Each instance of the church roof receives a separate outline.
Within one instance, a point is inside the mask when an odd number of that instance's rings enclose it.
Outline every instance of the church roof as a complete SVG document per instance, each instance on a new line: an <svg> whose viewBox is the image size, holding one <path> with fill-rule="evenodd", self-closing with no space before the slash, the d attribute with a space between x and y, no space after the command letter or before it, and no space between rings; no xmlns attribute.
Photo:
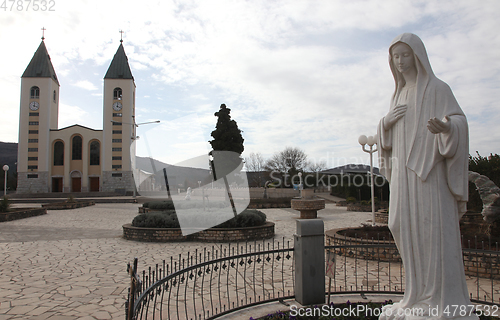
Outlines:
<svg viewBox="0 0 500 320"><path fill-rule="evenodd" d="M120 45L108 69L104 79L134 79L131 72L128 62L128 59L125 53L122 43Z"/></svg>
<svg viewBox="0 0 500 320"><path fill-rule="evenodd" d="M76 124L75 124L63 128L57 129L50 129L50 131L61 131L76 127L80 128L87 131L104 131L101 129L93 129L82 125Z"/></svg>
<svg viewBox="0 0 500 320"><path fill-rule="evenodd" d="M42 41L30 62L23 74L22 77L38 77L51 78L55 80L59 85L59 82L52 64L50 58L43 40Z"/></svg>

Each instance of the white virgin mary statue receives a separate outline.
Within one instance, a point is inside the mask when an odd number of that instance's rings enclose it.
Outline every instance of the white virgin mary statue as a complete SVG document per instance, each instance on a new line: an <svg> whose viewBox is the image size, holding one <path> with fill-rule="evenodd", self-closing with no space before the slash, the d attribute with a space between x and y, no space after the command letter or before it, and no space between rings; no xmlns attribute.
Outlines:
<svg viewBox="0 0 500 320"><path fill-rule="evenodd" d="M465 213L468 196L468 127L466 118L448 85L436 77L432 71L424 45L420 38L413 34L405 33L395 38L391 44L389 61L396 85L388 114L378 124L379 163L381 172L390 183L389 226L401 255L405 271L405 294L400 302L384 307L381 319L479 319L472 312L464 272L459 226L459 219ZM466 312L459 312L465 308Z"/></svg>

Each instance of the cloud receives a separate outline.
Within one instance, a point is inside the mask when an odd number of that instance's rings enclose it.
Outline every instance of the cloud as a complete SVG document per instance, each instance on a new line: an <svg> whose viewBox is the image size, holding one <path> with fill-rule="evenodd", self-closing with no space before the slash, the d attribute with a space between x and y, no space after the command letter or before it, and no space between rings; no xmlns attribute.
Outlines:
<svg viewBox="0 0 500 320"><path fill-rule="evenodd" d="M98 89L94 84L87 80L81 80L73 84L74 86L87 90L91 91L95 90L99 90Z"/></svg>
<svg viewBox="0 0 500 320"><path fill-rule="evenodd" d="M89 119L85 119L90 117L89 112L86 112L83 108L76 106L67 105L63 103L60 103L59 110L59 128L62 128L76 124L78 124L89 127L93 128L95 126L90 126L87 124Z"/></svg>

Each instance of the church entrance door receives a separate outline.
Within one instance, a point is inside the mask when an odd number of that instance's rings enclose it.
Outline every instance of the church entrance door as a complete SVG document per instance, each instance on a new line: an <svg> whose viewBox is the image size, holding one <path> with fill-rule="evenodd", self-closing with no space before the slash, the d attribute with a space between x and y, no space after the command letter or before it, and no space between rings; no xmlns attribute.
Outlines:
<svg viewBox="0 0 500 320"><path fill-rule="evenodd" d="M74 171L72 171L70 175L71 177L71 192L81 192L81 184L82 186L81 179L81 172L80 172L76 170Z"/></svg>
<svg viewBox="0 0 500 320"><path fill-rule="evenodd" d="M52 180L52 192L62 192L63 190L63 178L61 177L53 177Z"/></svg>
<svg viewBox="0 0 500 320"><path fill-rule="evenodd" d="M90 189L91 192L99 192L99 177L89 177L89 181Z"/></svg>
<svg viewBox="0 0 500 320"><path fill-rule="evenodd" d="M81 192L81 178L79 177L73 177L72 180L72 192Z"/></svg>

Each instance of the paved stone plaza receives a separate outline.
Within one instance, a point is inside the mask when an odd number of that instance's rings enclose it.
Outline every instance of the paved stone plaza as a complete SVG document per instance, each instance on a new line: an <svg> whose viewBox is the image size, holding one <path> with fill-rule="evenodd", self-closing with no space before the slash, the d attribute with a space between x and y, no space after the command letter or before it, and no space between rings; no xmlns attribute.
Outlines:
<svg viewBox="0 0 500 320"><path fill-rule="evenodd" d="M9 319L85 319L124 319L124 304L129 281L125 265L138 256L139 271L180 253L203 248L215 244L196 242L172 243L145 243L123 240L121 225L130 222L137 215L139 204L98 204L90 207L70 210L48 211L47 215L9 222L0 223L0 320ZM342 227L357 226L371 218L371 213L355 212L347 212L345 207L340 207L327 203L326 209L318 212L319 218L325 221L325 230ZM290 209L265 209L268 220L276 223L276 239L291 239L295 231L295 221L300 213ZM248 319L248 309L241 318ZM254 310L260 314L249 314L254 317L264 313ZM241 319L234 315L226 319Z"/></svg>
<svg viewBox="0 0 500 320"><path fill-rule="evenodd" d="M126 270L126 264L138 256L140 270L182 252L195 250L213 244L201 243L147 243L133 242L122 239L122 225L130 222L137 214L138 204L98 204L94 206L78 209L54 211L48 211L47 215L9 222L0 223L0 320L9 319L124 319L124 304L129 281ZM347 226L358 225L370 218L370 213L347 213L344 208L329 204L326 209L319 212L319 216L324 220L326 229ZM288 209L269 209L264 211L270 221L276 222L276 238L292 239L298 212Z"/></svg>

